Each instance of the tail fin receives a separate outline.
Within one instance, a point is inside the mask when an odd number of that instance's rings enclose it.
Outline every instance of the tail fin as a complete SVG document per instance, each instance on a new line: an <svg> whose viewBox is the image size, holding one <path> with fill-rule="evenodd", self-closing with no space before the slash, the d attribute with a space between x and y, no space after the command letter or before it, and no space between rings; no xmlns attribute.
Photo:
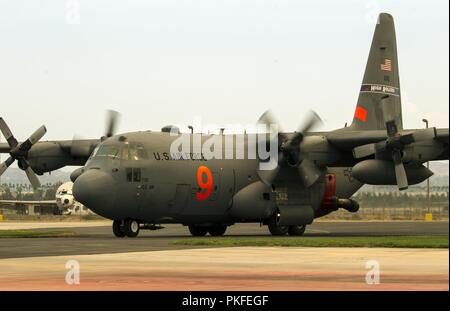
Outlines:
<svg viewBox="0 0 450 311"><path fill-rule="evenodd" d="M383 98L389 97L389 115L394 117L398 129L403 129L399 77L396 39L394 21L392 15L385 13L381 13L378 18L369 55L353 121L351 127L356 130L377 130L386 129L385 121L383 115L381 100Z"/></svg>

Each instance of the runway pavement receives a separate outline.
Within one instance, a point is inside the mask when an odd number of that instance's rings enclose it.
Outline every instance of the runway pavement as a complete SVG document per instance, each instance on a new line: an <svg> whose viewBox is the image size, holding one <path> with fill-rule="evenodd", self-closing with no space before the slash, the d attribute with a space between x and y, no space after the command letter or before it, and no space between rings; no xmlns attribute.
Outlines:
<svg viewBox="0 0 450 311"><path fill-rule="evenodd" d="M7 259L0 259L0 290L183 290L187 291L202 290L255 290L259 291L272 290L448 290L448 249L337 248L235 247L237 248L196 249L108 254L38 257ZM77 266L79 284L66 283L67 275L71 281L75 261ZM371 278L376 266L378 278Z"/></svg>
<svg viewBox="0 0 450 311"><path fill-rule="evenodd" d="M112 235L110 224L103 222L95 225L91 222L86 226L72 223L65 228L65 223L48 225L54 230L68 230L77 232L80 237L54 238L0 238L0 290L223 290L448 290L449 254L448 249L339 248L279 247L236 247L174 246L169 242L190 236L186 227L178 225L169 225L164 229L156 231L143 231L138 238L116 238ZM311 236L433 235L448 235L449 222L409 222L397 221L393 222L317 222L307 228L306 235ZM239 224L229 228L226 235L241 236L265 236L270 237L266 227L253 224ZM66 280L68 269L65 264L74 259L80 266L80 285L67 285ZM374 260L380 265L380 284L370 285L366 283L366 274L372 267L366 263ZM0 230L7 228L28 228L24 225L4 221L0 226ZM45 230L45 223L38 226L29 225L36 230Z"/></svg>
<svg viewBox="0 0 450 311"><path fill-rule="evenodd" d="M93 254L151 251L197 248L205 248L205 246L198 247L192 246L180 246L170 245L171 241L190 236L187 228L180 225L168 225L163 229L155 231L141 231L139 237L118 239L113 236L110 225L104 222L98 224L94 226L88 222L86 227L73 227L73 223L67 228L56 228L52 225L52 230L69 230L78 233L80 237L54 238L0 238L0 259L11 258ZM449 221L437 222L424 222L420 221L408 222L401 221L383 222L330 222L317 222L307 227L305 235L312 236L354 236L429 235L449 235ZM226 235L239 236L270 236L266 226L260 226L256 224L236 224L227 230ZM5 222L0 224L0 229L14 227L12 223ZM45 230L43 225L37 230ZM65 227L64 222L59 225Z"/></svg>

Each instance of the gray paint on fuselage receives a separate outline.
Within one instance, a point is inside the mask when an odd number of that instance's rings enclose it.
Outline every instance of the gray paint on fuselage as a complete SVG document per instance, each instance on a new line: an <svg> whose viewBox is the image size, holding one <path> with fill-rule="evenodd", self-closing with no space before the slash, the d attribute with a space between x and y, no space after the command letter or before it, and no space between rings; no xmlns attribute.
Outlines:
<svg viewBox="0 0 450 311"><path fill-rule="evenodd" d="M93 157L86 165L86 169L100 169L112 175L115 181L115 189L111 189L115 197L114 206L102 208L103 216L114 219L132 218L147 222L160 223L197 223L210 222L231 223L235 220L230 217L227 211L231 208L233 195L245 187L260 180L256 173L260 162L255 159L248 159L247 152L247 137L245 137L245 159L213 159L209 160L201 159L183 159L177 160L170 157L170 146L178 136L172 136L168 133L150 132L136 132L113 136L102 144L120 146L124 145L123 138L129 143L139 143L143 145L148 155L148 160L123 160L106 157ZM324 193L326 169L317 183L307 189L299 182L297 170L284 165L274 183L277 188L282 189L289 198L287 204L297 206L307 204L316 209L320 207ZM339 153L330 152L330 147L324 136L309 137L305 141L305 151L310 157L315 155L318 163L329 161ZM198 190L197 169L203 165L207 166L213 175L213 192L207 200L200 201L195 198ZM337 179L341 184L337 189L337 194L347 197L351 196L362 184L355 182L349 183L345 176L346 168L333 168L328 170L337 175ZM140 181L127 182L126 169L141 169ZM211 136L202 135L202 143Z"/></svg>

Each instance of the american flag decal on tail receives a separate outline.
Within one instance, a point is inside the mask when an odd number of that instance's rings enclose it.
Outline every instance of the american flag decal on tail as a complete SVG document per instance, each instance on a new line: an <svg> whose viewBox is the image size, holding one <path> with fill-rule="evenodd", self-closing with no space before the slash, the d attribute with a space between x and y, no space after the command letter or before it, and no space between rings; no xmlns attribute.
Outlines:
<svg viewBox="0 0 450 311"><path fill-rule="evenodd" d="M383 64L380 65L381 70L386 71L387 71L391 72L392 70L392 61L389 59L385 59Z"/></svg>

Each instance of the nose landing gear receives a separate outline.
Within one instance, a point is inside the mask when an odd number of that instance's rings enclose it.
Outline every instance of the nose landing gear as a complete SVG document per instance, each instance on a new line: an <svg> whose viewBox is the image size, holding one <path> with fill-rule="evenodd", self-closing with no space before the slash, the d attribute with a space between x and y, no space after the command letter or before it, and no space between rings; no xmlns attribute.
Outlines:
<svg viewBox="0 0 450 311"><path fill-rule="evenodd" d="M132 219L128 219L126 220L114 220L112 226L113 232L116 237L136 237L139 233L140 229L140 225L138 221Z"/></svg>

